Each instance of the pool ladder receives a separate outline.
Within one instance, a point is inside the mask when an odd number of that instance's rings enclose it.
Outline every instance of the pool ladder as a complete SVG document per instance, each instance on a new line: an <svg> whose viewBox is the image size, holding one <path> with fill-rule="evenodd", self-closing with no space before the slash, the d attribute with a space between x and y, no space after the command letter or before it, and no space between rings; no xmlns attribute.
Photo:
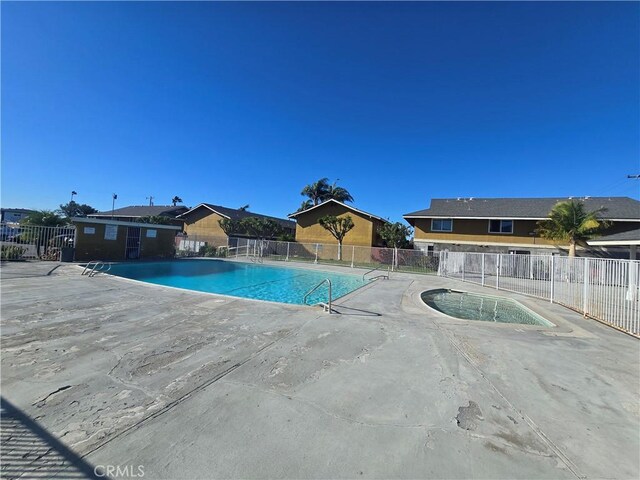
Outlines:
<svg viewBox="0 0 640 480"><path fill-rule="evenodd" d="M386 274L382 273L373 277L370 278L370 280L376 280L374 279L382 278L388 280L390 275L390 271L391 267L389 266ZM382 266L380 266L368 271L363 274L362 279L364 282L366 275L382 269Z"/></svg>
<svg viewBox="0 0 640 480"><path fill-rule="evenodd" d="M110 271L112 264L97 260L95 260L87 263L81 275L86 275L90 277L94 276L98 273L102 272L103 273ZM89 270L89 272L86 271Z"/></svg>
<svg viewBox="0 0 640 480"><path fill-rule="evenodd" d="M328 285L328 303L320 302L316 304L323 307L324 311L329 313L329 314L333 313L332 306L332 284L330 279L326 278L319 283L306 293L303 298L303 303L307 305L307 298L321 286L325 283L329 284Z"/></svg>

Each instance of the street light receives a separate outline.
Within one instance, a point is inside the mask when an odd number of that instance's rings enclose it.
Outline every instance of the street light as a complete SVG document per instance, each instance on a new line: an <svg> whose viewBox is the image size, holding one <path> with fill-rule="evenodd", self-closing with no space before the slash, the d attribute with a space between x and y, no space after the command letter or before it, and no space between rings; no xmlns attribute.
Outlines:
<svg viewBox="0 0 640 480"><path fill-rule="evenodd" d="M111 217L113 220L114 215L115 201L117 198L117 194L113 193L112 196L112 213Z"/></svg>
<svg viewBox="0 0 640 480"><path fill-rule="evenodd" d="M71 198L70 202L73 202L73 197L78 194L77 193L76 191L72 191L71 194Z"/></svg>

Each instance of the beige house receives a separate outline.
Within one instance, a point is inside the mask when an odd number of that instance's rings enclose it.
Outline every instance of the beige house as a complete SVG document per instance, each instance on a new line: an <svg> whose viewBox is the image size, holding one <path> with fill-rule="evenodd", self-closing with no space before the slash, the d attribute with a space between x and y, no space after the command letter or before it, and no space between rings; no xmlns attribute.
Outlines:
<svg viewBox="0 0 640 480"><path fill-rule="evenodd" d="M568 197L556 198L465 198L433 199L429 208L404 215L405 220L414 227L414 245L419 249L438 251L444 250L536 254L565 253L569 245L561 245L556 242L542 238L536 232L538 221L545 219L556 203L573 199L583 200L587 211L602 210L601 218L610 222L610 226L600 238L589 242L591 255L603 254L621 257L635 256L635 245L640 239L640 202L628 197L588 197L580 198Z"/></svg>
<svg viewBox="0 0 640 480"><path fill-rule="evenodd" d="M289 217L296 220L295 234L296 242L303 243L337 244L337 240L324 228L319 223L320 218L327 215L342 217L351 216L355 227L347 233L343 241L343 245L368 246L382 246L383 243L378 231L380 226L388 222L384 219L335 200L331 199L306 210L290 214Z"/></svg>
<svg viewBox="0 0 640 480"><path fill-rule="evenodd" d="M184 222L184 231L188 238L196 240L200 242L206 242L210 245L227 245L229 236L224 231L221 227L219 222L224 219L239 220L250 217L273 220L279 224L282 228L284 233L293 235L295 231L295 222L280 218L260 214L244 210L235 209L206 203L202 203L175 218ZM232 236L242 237L247 236L239 232L235 233L232 232Z"/></svg>

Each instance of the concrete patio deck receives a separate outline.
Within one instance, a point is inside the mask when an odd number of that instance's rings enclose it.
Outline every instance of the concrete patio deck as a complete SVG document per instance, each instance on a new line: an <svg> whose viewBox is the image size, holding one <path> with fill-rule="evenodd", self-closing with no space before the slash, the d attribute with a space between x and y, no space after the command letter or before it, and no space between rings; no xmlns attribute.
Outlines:
<svg viewBox="0 0 640 480"><path fill-rule="evenodd" d="M379 280L335 302L339 315L329 315L316 308L252 301L146 285L104 275L81 277L77 266L33 262L1 265L1 395L92 467L121 466L116 478L139 478L140 466L147 478L640 478L640 341L556 305L503 292L497 294L517 299L557 325L551 328L452 320L427 309L418 298L424 289L448 287L492 294L496 291L433 276L395 274L388 280ZM11 456L11 436L3 434L3 477L14 478L24 471L39 472L58 478L81 477L87 472L53 448L39 455ZM306 267L351 272L347 268L302 265Z"/></svg>

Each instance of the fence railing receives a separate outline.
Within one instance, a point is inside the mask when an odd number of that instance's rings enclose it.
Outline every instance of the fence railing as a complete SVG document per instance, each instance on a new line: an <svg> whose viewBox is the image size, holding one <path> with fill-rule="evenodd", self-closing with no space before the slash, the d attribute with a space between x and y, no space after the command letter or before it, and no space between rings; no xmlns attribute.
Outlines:
<svg viewBox="0 0 640 480"><path fill-rule="evenodd" d="M0 228L0 254L2 260L36 259L45 260L61 260L65 248L72 249L75 243L75 226L48 227L44 226L30 226L1 223Z"/></svg>
<svg viewBox="0 0 640 480"><path fill-rule="evenodd" d="M636 336L640 336L640 261L544 255L500 254L461 252L440 252L440 275L497 289L509 291L540 298L569 307L585 315L599 320Z"/></svg>

